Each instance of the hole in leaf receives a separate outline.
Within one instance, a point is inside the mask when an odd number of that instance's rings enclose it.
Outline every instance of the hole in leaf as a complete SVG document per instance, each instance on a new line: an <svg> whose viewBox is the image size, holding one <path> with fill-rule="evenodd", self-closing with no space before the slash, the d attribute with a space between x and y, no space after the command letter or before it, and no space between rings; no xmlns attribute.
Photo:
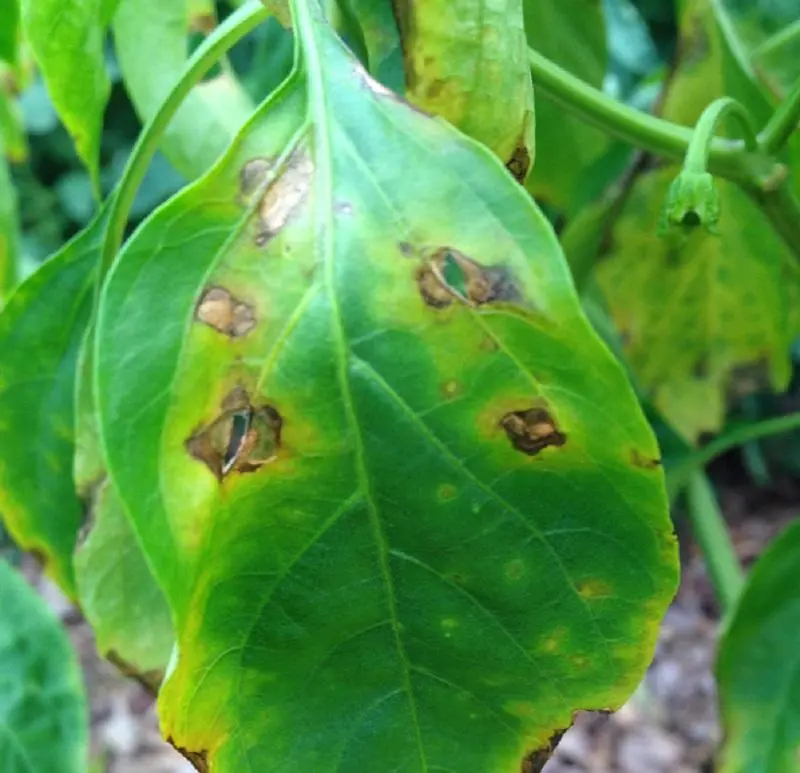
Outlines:
<svg viewBox="0 0 800 773"><path fill-rule="evenodd" d="M565 434L559 431L554 420L547 410L538 407L526 410L511 412L505 415L500 423L505 430L514 448L529 455L535 455L548 446L560 447L566 443L567 438Z"/></svg>
<svg viewBox="0 0 800 773"><path fill-rule="evenodd" d="M512 155L506 166L508 170L519 183L523 183L527 177L531 164L531 159L530 154L527 148L524 144L519 144L514 150Z"/></svg>
<svg viewBox="0 0 800 773"><path fill-rule="evenodd" d="M520 297L509 271L503 266L483 266L460 252L451 248L441 248L433 256L418 272L417 279L420 292L426 304L435 308L443 308L458 300L469 305L476 306L495 301L516 301Z"/></svg>
<svg viewBox="0 0 800 773"><path fill-rule="evenodd" d="M186 442L186 448L192 457L206 464L219 481L232 472L253 472L276 458L280 445L282 418L275 408L267 404L253 406L246 391L241 387L237 387L222 402L220 415L207 426L194 433Z"/></svg>

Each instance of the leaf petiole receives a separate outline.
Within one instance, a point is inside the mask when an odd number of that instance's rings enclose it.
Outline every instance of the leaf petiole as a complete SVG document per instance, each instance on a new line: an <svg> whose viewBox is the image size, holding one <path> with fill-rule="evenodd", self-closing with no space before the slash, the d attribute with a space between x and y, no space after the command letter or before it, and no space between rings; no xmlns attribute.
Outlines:
<svg viewBox="0 0 800 773"><path fill-rule="evenodd" d="M758 150L758 144L749 114L743 106L736 100L730 97L721 97L710 103L704 110L694 127L684 161L684 170L689 172L702 173L709 171L709 159L718 124L727 117L735 118L742 130L745 150L754 152Z"/></svg>
<svg viewBox="0 0 800 773"><path fill-rule="evenodd" d="M779 152L788 141L792 134L800 125L800 78L798 78L787 96L779 105L763 129L759 134L758 139L759 146L764 153L773 155Z"/></svg>

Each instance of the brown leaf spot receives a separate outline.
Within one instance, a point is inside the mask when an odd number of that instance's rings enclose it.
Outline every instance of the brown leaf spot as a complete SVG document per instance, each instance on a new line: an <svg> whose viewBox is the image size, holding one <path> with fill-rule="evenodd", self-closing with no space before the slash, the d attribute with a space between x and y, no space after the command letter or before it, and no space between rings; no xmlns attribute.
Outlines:
<svg viewBox="0 0 800 773"><path fill-rule="evenodd" d="M226 289L221 287L211 287L205 291L197 305L195 313L196 319L223 334L232 338L244 336L254 328L256 323L255 315L252 307L237 298Z"/></svg>
<svg viewBox="0 0 800 773"><path fill-rule="evenodd" d="M414 247L408 242L403 241L398 243L398 248L402 256L407 258L414 257L415 253Z"/></svg>
<svg viewBox="0 0 800 773"><path fill-rule="evenodd" d="M548 446L560 447L566 443L567 438L565 434L559 431L553 418L546 409L537 407L526 410L507 413L502 419L500 423L505 430L513 446L518 450L529 455L535 455Z"/></svg>
<svg viewBox="0 0 800 773"><path fill-rule="evenodd" d="M221 403L221 412L211 423L195 432L185 443L187 450L192 457L204 463L220 481L232 472L246 473L255 471L276 458L280 445L280 438L283 421L277 410L269 404L252 405L249 396L244 388L240 386L230 392Z"/></svg>
<svg viewBox="0 0 800 773"><path fill-rule="evenodd" d="M661 458L653 458L641 453L638 449L633 449L631 453L631 461L634 466L647 470L658 469L661 465Z"/></svg>
<svg viewBox="0 0 800 773"><path fill-rule="evenodd" d="M313 169L311 158L304 151L296 151L289 160L285 171L269 187L264 195L259 211L260 217L259 231L256 237L257 244L263 246L281 230L299 210L307 198Z"/></svg>
<svg viewBox="0 0 800 773"><path fill-rule="evenodd" d="M262 157L258 157L250 160L244 164L240 172L239 184L240 188L240 193L245 201L255 194L266 179L269 172L272 168L274 161Z"/></svg>
<svg viewBox="0 0 800 773"><path fill-rule="evenodd" d="M445 246L437 250L425 265L417 271L417 281L421 296L426 304L434 308L444 308L457 300L468 305L477 306L498 301L518 301L520 296L509 270L502 266L484 266L456 250Z"/></svg>
<svg viewBox="0 0 800 773"><path fill-rule="evenodd" d="M307 199L313 170L313 162L305 150L299 148L289 158L282 172L271 182L267 184L267 180L274 167L274 162L264 158L256 158L249 161L243 166L240 175L240 191L245 201L259 192L266 183L267 185L258 209L258 218L254 242L259 246L265 246L297 213Z"/></svg>
<svg viewBox="0 0 800 773"><path fill-rule="evenodd" d="M547 744L543 747L528 753L522 761L521 768L521 773L540 773L553 753L556 747L566 731L566 728L552 734L548 740Z"/></svg>
<svg viewBox="0 0 800 773"><path fill-rule="evenodd" d="M167 742L171 745L186 759L192 764L199 773L208 773L209 770L206 751L195 752L178 746L171 737L167 737Z"/></svg>
<svg viewBox="0 0 800 773"><path fill-rule="evenodd" d="M530 170L531 164L531 159L530 154L527 148L524 144L520 143L514 150L510 159L505 166L515 179L520 183L524 182Z"/></svg>

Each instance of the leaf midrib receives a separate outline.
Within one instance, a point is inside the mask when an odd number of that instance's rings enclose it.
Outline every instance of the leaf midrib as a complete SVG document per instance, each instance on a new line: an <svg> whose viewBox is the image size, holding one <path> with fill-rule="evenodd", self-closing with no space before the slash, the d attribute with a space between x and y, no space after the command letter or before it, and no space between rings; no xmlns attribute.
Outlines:
<svg viewBox="0 0 800 773"><path fill-rule="evenodd" d="M314 0L294 0L295 20L299 35L300 55L304 58L307 69L309 115L313 117L317 146L317 189L320 195L316 203L318 226L323 237L321 260L324 267L324 281L330 302L337 352L339 382L344 408L354 433L356 472L360 487L366 501L387 593L387 603L398 655L403 673L403 685L408 701L422 772L430 773L423 743L419 719L411 681L411 666L400 635L396 597L389 559L389 549L372 493L361 429L355 408L348 370L350 350L335 284L335 267L336 253L334 237L333 209L334 201L333 190L332 133L327 101L327 85L323 66L317 51L317 34L308 3ZM323 35L332 34L322 21L318 27Z"/></svg>

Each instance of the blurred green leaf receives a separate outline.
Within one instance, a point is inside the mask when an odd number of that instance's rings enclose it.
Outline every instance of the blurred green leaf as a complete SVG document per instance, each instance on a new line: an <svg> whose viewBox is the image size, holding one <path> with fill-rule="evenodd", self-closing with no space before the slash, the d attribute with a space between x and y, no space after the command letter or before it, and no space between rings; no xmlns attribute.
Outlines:
<svg viewBox="0 0 800 773"><path fill-rule="evenodd" d="M405 77L402 46L393 7L393 0L346 0L361 27L368 54L369 72L382 84L401 95L405 94Z"/></svg>
<svg viewBox="0 0 800 773"><path fill-rule="evenodd" d="M276 18L270 16L246 38L229 52L229 59L236 70L243 85L252 99L258 104L282 83L291 71L294 57L294 39L291 31L284 28Z"/></svg>
<svg viewBox="0 0 800 773"><path fill-rule="evenodd" d="M3 153L2 137L0 137L0 310L18 280L19 249L19 238L17 206L17 201L15 192Z"/></svg>
<svg viewBox="0 0 800 773"><path fill-rule="evenodd" d="M100 446L91 381L92 371L90 349L92 338L87 336L83 349L79 369L76 409L77 425L75 464L76 487L87 514L87 522L81 532L74 560L78 599L84 614L92 627L99 651L149 683L157 690L168 660L174 639L170 612L163 594L153 578L118 495L108 478Z"/></svg>
<svg viewBox="0 0 800 773"><path fill-rule="evenodd" d="M582 189L587 180L587 170L601 158L611 145L611 140L603 132L576 119L541 93L536 93L536 157L533 170L526 187L538 198L572 215L584 201ZM605 26L601 4L595 0L524 0L525 27L529 44L537 51L592 85L601 88L608 63Z"/></svg>
<svg viewBox="0 0 800 773"><path fill-rule="evenodd" d="M14 163L19 163L25 161L28 155L28 147L24 129L22 111L18 101L2 89L0 84L0 143L3 147L3 154Z"/></svg>
<svg viewBox="0 0 800 773"><path fill-rule="evenodd" d="M101 23L100 0L21 0L21 20L26 39L38 64L55 108L74 140L78 154L88 169L95 191L99 193L99 153L104 111L110 91L110 84L105 67L104 43L105 31Z"/></svg>
<svg viewBox="0 0 800 773"><path fill-rule="evenodd" d="M719 237L700 228L658 236L660 206L677 169L666 168L641 176L628 194L620 215L611 231L609 248L597 268L597 278L624 343L626 355L645 393L684 436L694 441L701 432L720 430L724 420L728 396L737 392L737 377L747 365L755 369L756 383L784 389L790 376L789 345L800 329L797 311L800 286L797 263L761 213L735 185L720 180L718 184L723 213L719 223Z"/></svg>
<svg viewBox="0 0 800 773"><path fill-rule="evenodd" d="M188 36L192 22L192 9L186 0L170 3L159 0L139 0L120 4L114 17L113 28L117 54L126 87L142 121L149 120L173 88L183 70L189 55ZM187 97L173 119L163 139L161 148L176 170L190 180L207 170L218 157L253 110L253 102L228 68L223 68L221 74L197 85Z"/></svg>
<svg viewBox="0 0 800 773"><path fill-rule="evenodd" d="M17 64L17 60L19 41L19 0L0 0L0 60L13 66Z"/></svg>
<svg viewBox="0 0 800 773"><path fill-rule="evenodd" d="M800 589L798 567L800 563L800 521L794 521L763 553L751 570L744 590L726 628L720 644L716 671L719 685L720 706L725 735L720 773L797 773L800 744Z"/></svg>
<svg viewBox="0 0 800 773"><path fill-rule="evenodd" d="M733 184L718 181L720 205L719 237L688 226L659 237L658 214L664 203L669 183L679 172L675 166L642 173L628 192L596 274L612 316L623 338L626 354L646 396L687 439L694 441L702 433L721 429L729 402L759 388L786 389L791 373L788 347L800 330L800 279L797 262L756 205ZM688 0L681 19L682 55L665 96L664 117L692 126L707 105L723 93L737 98L764 121L771 111L768 101L744 70L729 30L715 16L716 3L709 0Z"/></svg>
<svg viewBox="0 0 800 773"><path fill-rule="evenodd" d="M75 408L74 403L76 362L92 306L92 280L105 220L101 217L45 263L18 288L0 315L0 449L14 449L14 454L5 454L0 469L0 511L12 536L23 548L39 553L48 572L68 595L75 596L72 554L84 514L74 488L72 472L75 443Z"/></svg>
<svg viewBox="0 0 800 773"><path fill-rule="evenodd" d="M462 131L485 145L501 159L520 182L526 178L534 159L535 130L532 81L528 63L522 0L428 0L422 4L415 0L400 0L395 5L403 46L405 68L406 96L411 103L434 115L443 117Z"/></svg>
<svg viewBox="0 0 800 773"><path fill-rule="evenodd" d="M10 773L84 773L87 765L88 721L86 702L81 676L75 653L61 625L41 599L9 565L5 560L0 560L0 694L0 726L2 733L0 744L0 770Z"/></svg>

